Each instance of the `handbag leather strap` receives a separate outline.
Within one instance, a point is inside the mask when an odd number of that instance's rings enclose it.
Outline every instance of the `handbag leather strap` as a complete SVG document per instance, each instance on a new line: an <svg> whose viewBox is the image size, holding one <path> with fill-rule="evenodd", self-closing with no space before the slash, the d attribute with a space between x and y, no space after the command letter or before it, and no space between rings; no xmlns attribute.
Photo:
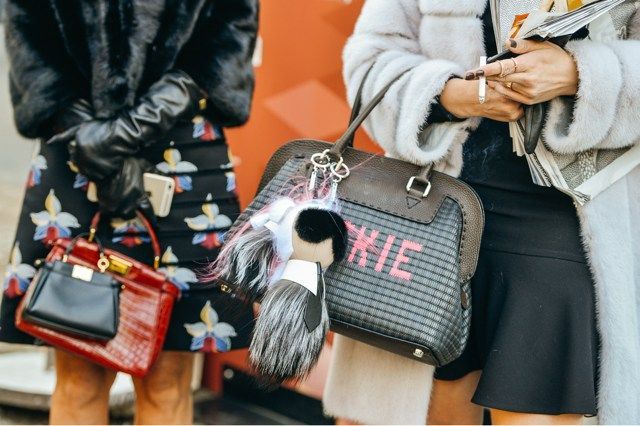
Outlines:
<svg viewBox="0 0 640 426"><path fill-rule="evenodd" d="M150 238L152 249L154 254L153 265L154 269L158 269L161 255L161 250L158 238L154 228L148 218L140 210L136 210L136 215L147 231ZM90 226L89 237L88 239L91 243L94 239L99 225L101 217L101 213L99 210L93 217Z"/></svg>
<svg viewBox="0 0 640 426"><path fill-rule="evenodd" d="M404 71L390 81L363 107L363 93L365 83L375 65L375 61L366 72L358 89L354 102L351 113L348 127L344 134L337 140L327 154L335 158L340 158L347 147L352 148L354 144L355 133L377 105L381 102L386 94L392 86L406 74L411 70L409 69ZM433 168L433 164L429 164L422 167L417 175L410 180L407 185L407 191L421 197L425 197L428 193L430 189L430 178ZM416 183L421 183L420 189L413 188Z"/></svg>

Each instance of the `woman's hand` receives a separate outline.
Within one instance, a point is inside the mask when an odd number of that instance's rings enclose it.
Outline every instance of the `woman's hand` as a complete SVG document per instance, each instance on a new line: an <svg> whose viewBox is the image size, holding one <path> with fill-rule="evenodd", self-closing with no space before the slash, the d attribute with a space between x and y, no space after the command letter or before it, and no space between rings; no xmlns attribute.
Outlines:
<svg viewBox="0 0 640 426"><path fill-rule="evenodd" d="M541 42L519 39L515 40L511 39L507 43L509 50L520 55L513 59L508 59L492 63L467 73L466 78L471 79L480 78L483 74L488 80L502 83L495 88L498 92L518 102L528 105L544 102L560 96L572 96L577 93L579 81L577 67L572 57L562 48L550 42Z"/></svg>
<svg viewBox="0 0 640 426"><path fill-rule="evenodd" d="M108 178L101 181L96 181L98 199L100 210L109 215L127 219L133 218L136 214L136 210L141 209L148 217L152 217L153 211L150 204L149 197L144 188L144 173L153 171L153 166L145 159L133 157L127 157L122 162L120 169L114 174Z"/></svg>
<svg viewBox="0 0 640 426"><path fill-rule="evenodd" d="M483 117L498 121L507 122L511 122L516 121L523 116L523 108L521 103L513 100L500 93L496 89L497 83L489 82L486 92L486 101L481 105L478 98L478 81L468 81L460 79L450 79L440 96L440 102L445 109L455 116L462 118L477 117Z"/></svg>

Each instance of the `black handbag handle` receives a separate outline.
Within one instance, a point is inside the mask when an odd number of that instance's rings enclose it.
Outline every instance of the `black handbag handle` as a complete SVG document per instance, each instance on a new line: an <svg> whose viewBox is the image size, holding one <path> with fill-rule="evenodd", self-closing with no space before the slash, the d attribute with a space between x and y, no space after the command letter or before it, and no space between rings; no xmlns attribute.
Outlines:
<svg viewBox="0 0 640 426"><path fill-rule="evenodd" d="M342 158L342 153L349 147L353 147L355 134L358 129L374 109L382 100L393 84L406 74L410 69L404 71L390 81L363 107L362 97L365 83L375 64L374 62L366 72L358 89L351 113L348 127L344 134L337 140L327 153L331 157L338 159ZM433 168L433 164L429 164L420 168L420 171L407 182L407 192L416 194L421 197L426 197L431 189L430 177ZM422 183L422 189L413 188L415 183Z"/></svg>

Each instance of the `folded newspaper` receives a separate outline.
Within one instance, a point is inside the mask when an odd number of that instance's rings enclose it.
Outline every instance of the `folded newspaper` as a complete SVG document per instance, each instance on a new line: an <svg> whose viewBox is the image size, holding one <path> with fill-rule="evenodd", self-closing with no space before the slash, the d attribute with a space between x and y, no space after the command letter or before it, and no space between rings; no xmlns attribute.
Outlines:
<svg viewBox="0 0 640 426"><path fill-rule="evenodd" d="M503 49L501 41L506 40L512 33L514 17L520 18L518 37L537 36L544 39L564 35L571 34L587 24L589 29L589 39L603 41L619 38L624 32L627 22L637 7L637 2L630 0L603 0L589 1L569 0L569 7L566 1L558 1L551 13L538 10L540 0L490 0L498 49ZM532 154L526 154L524 150L524 122L510 123L510 131L515 152L520 156L525 155L534 183L541 186L552 186L570 195L578 204L583 205L640 164L640 144L620 149L594 149L576 154L559 154L549 150L542 139ZM521 15L528 13L525 20Z"/></svg>

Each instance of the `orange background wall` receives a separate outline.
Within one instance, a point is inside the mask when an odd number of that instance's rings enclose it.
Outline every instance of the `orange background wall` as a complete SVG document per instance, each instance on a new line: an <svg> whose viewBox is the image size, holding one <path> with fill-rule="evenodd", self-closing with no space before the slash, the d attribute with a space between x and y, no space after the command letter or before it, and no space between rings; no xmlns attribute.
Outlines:
<svg viewBox="0 0 640 426"><path fill-rule="evenodd" d="M260 178L269 158L277 148L292 139L305 137L333 141L346 129L349 113L341 72L342 65L341 54L346 39L350 35L364 0L261 0L260 35L262 42L261 64L256 68L256 88L250 121L242 128L228 130L227 135L233 154L239 159L236 170L241 205L246 206L254 196ZM246 369L246 351L233 351L225 354L207 356L204 383L214 391L222 391L222 367L228 365ZM306 381L297 385L297 391L320 399L330 357L330 345L326 346L317 368ZM378 148L361 131L356 143L359 148L379 152Z"/></svg>
<svg viewBox="0 0 640 426"><path fill-rule="evenodd" d="M295 138L308 137L330 141L337 139L346 127L349 114L341 72L342 64L341 57L342 49L347 38L352 32L354 23L364 0L261 0L260 35L262 39L262 63L256 70L256 88L250 121L242 128L228 130L227 135L234 155L240 158L241 163L236 169L241 200L245 207L255 193L260 177L270 156L279 146ZM377 148L362 135L357 143L360 148L373 150Z"/></svg>

